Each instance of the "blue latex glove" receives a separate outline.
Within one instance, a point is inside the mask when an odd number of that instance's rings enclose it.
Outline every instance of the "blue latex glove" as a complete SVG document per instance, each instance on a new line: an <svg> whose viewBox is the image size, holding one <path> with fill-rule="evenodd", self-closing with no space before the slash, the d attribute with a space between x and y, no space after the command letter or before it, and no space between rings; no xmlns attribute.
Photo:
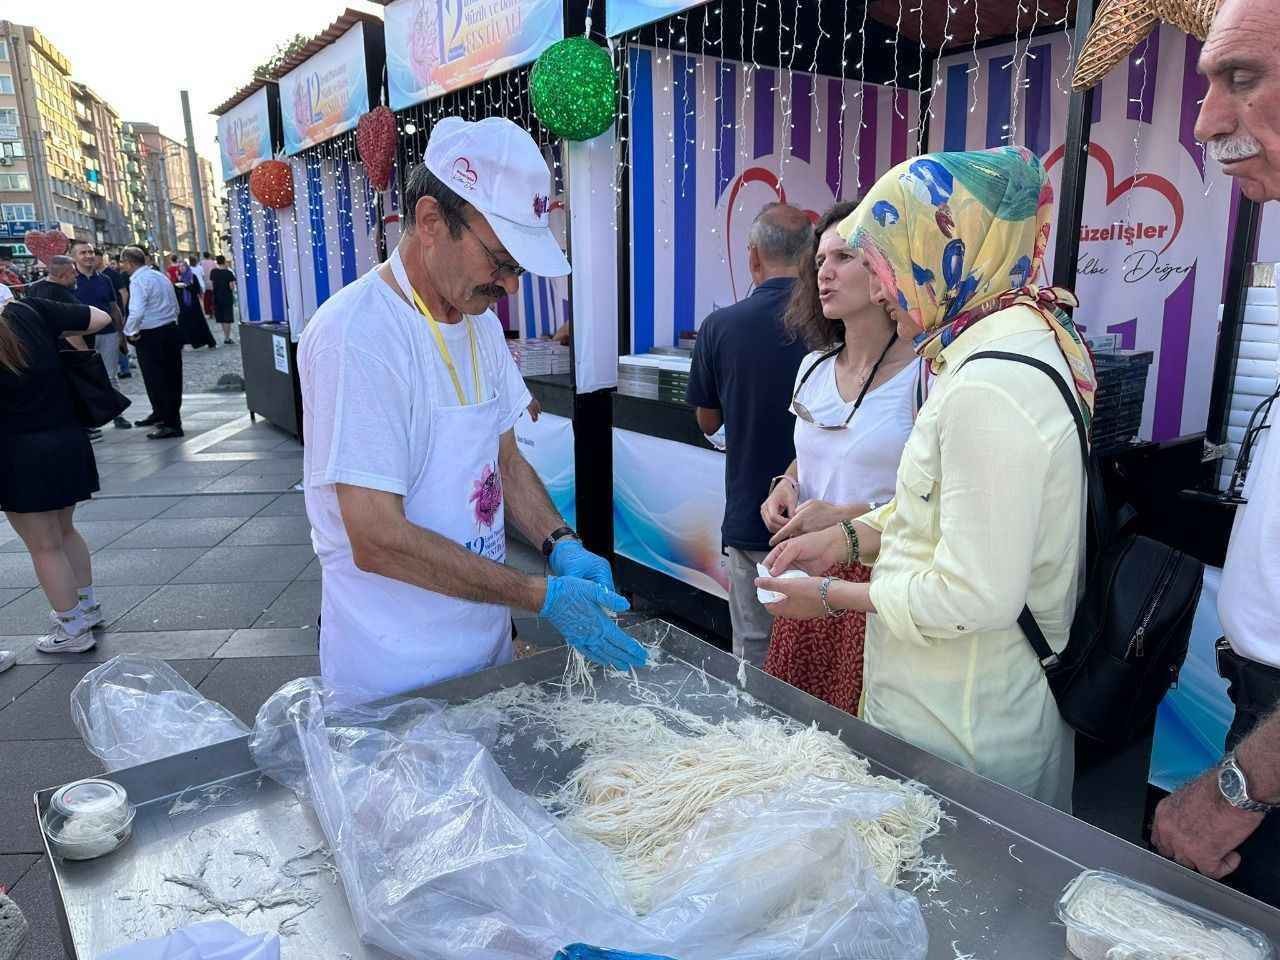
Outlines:
<svg viewBox="0 0 1280 960"><path fill-rule="evenodd" d="M569 945L557 952L553 960L675 960L671 957L649 954L640 954L597 947L581 943L576 943Z"/></svg>
<svg viewBox="0 0 1280 960"><path fill-rule="evenodd" d="M578 540L566 536L556 542L549 559L549 565L552 573L558 576L576 577L596 583L611 591L616 590L610 566L604 558L588 551Z"/></svg>
<svg viewBox="0 0 1280 960"><path fill-rule="evenodd" d="M580 577L548 577L546 596L540 616L547 618L560 632L568 643L578 649L591 660L622 670L645 665L647 658L645 650L637 641L622 632L606 611L621 613L629 608L628 602L608 588Z"/></svg>

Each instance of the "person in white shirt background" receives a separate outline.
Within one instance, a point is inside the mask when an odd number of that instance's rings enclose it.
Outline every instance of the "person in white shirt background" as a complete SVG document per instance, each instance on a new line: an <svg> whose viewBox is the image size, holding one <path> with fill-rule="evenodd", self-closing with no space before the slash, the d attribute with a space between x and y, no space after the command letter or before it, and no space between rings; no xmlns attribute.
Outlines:
<svg viewBox="0 0 1280 960"><path fill-rule="evenodd" d="M1219 671L1227 680L1236 711L1222 762L1162 801L1156 811L1152 840L1161 854L1276 906L1280 906L1280 735L1280 445L1266 428L1257 440L1244 492L1245 504L1237 508L1217 602L1225 636L1218 646ZM1227 173L1237 178L1245 195L1257 202L1280 199L1280 50L1274 42L1274 4L1269 0L1224 0L1200 56L1199 68L1210 80L1195 132Z"/></svg>
<svg viewBox="0 0 1280 960"><path fill-rule="evenodd" d="M155 426L155 430L147 435L148 439L163 439L183 436L180 413L182 398L182 337L178 325L178 304L174 288L165 275L147 265L146 254L138 247L124 247L120 257L122 270L130 277L128 315L124 328L125 337L136 346L138 360L153 413L134 424L138 426Z"/></svg>
<svg viewBox="0 0 1280 960"><path fill-rule="evenodd" d="M424 161L407 174L400 244L388 261L338 293L317 310L300 338L298 358L304 405L304 491L313 540L324 573L320 646L322 675L350 697L395 694L511 660L511 607L538 612L589 657L616 667L644 664L645 652L610 617L628 606L615 590L607 561L585 550L555 510L539 478L517 449L513 426L531 400L490 306L515 290L525 269L543 276L564 276L570 269L548 226L551 175L532 137L507 119L492 117L473 123L451 116L434 125ZM505 565L507 516L548 557L551 577L530 576Z"/></svg>

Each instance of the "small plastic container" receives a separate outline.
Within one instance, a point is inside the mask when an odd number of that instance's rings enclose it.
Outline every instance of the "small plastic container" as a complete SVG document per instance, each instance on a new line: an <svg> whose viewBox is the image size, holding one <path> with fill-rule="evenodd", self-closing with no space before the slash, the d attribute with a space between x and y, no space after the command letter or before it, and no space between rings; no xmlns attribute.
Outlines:
<svg viewBox="0 0 1280 960"><path fill-rule="evenodd" d="M125 843L131 835L135 812L123 787L112 781L100 779L87 779L63 786L54 792L43 818L43 828L53 854L67 860L88 860L111 853Z"/></svg>
<svg viewBox="0 0 1280 960"><path fill-rule="evenodd" d="M1071 953L1082 960L1275 960L1270 942L1256 931L1203 908L1117 874L1086 869L1067 886L1057 904L1057 916L1067 927L1066 942Z"/></svg>

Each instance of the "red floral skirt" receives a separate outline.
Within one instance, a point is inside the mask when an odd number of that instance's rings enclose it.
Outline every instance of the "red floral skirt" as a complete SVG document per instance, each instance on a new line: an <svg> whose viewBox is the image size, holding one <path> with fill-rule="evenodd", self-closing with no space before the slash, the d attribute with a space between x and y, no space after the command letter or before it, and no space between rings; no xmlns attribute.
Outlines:
<svg viewBox="0 0 1280 960"><path fill-rule="evenodd" d="M840 709L856 715L862 690L866 615L861 612L848 612L839 617L802 620L779 618L775 620L764 668L766 672ZM853 582L869 582L871 569L862 565L836 565L824 575Z"/></svg>

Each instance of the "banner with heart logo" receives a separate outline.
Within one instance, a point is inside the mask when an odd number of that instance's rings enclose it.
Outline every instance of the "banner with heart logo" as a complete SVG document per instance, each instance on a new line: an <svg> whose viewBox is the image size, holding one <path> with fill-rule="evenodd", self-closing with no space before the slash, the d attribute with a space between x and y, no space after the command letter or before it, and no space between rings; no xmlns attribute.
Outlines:
<svg viewBox="0 0 1280 960"><path fill-rule="evenodd" d="M65 234L58 230L43 231L29 230L24 236L24 243L33 257L42 264L47 266L52 257L65 254L71 241Z"/></svg>
<svg viewBox="0 0 1280 960"><path fill-rule="evenodd" d="M677 343L682 333L693 331L712 310L739 301L751 291L745 238L756 215L765 204L785 199L817 217L837 199L853 199L887 169L915 152L919 99L915 92L800 72L762 68L712 57L672 54L635 46L628 48L631 83L631 145L632 351Z"/></svg>
<svg viewBox="0 0 1280 960"><path fill-rule="evenodd" d="M1167 26L1154 33L1096 88L1076 288L1082 306L1076 314L1088 335L1117 334L1122 347L1155 352L1144 403L1142 436L1160 441L1205 429L1218 321L1234 211L1232 184L1194 139L1194 126L1206 81L1195 70L1201 42ZM930 149L978 149L1002 144L1010 136L1041 155L1059 194L1070 78L1070 52L1065 34L979 50L976 71L972 53L945 58L937 66L941 86L934 95L935 115L930 127ZM1052 272L1052 239L1047 270Z"/></svg>

